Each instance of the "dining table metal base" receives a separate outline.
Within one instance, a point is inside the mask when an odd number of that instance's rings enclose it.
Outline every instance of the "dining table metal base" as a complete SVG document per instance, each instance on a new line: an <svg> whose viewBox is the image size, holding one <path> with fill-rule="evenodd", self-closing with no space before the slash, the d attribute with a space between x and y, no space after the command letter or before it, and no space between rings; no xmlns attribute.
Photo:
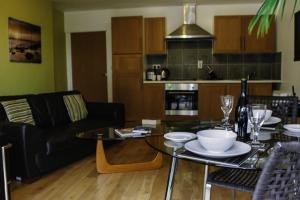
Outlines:
<svg viewBox="0 0 300 200"><path fill-rule="evenodd" d="M176 156L172 156L171 165L169 171L167 186L165 196L165 200L171 200L172 196L173 187L176 170L177 164L177 158ZM172 153L175 154L175 151Z"/></svg>

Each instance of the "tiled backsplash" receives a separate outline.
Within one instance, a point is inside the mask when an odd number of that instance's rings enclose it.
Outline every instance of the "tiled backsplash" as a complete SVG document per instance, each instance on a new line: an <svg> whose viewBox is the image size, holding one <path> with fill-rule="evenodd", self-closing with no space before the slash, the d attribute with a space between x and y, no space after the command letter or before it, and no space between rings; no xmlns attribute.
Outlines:
<svg viewBox="0 0 300 200"><path fill-rule="evenodd" d="M208 79L208 73L207 66L210 66L214 71L219 79L225 79L232 80L250 77L252 79L279 80L281 73L281 53L267 54L220 54L212 55L212 40L192 40L190 41L168 41L167 46L168 47L167 56L147 56L146 62L148 67L150 67L154 64L160 64L167 67L170 72L170 79L188 80L203 79ZM198 60L203 60L203 69L198 69Z"/></svg>

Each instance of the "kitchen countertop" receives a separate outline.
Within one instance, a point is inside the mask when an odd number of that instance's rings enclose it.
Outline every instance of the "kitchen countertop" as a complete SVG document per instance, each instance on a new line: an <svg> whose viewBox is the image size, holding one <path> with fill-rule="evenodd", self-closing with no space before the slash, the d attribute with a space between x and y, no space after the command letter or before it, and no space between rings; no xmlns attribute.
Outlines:
<svg viewBox="0 0 300 200"><path fill-rule="evenodd" d="M143 82L144 84L153 83L186 83L224 83L239 83L242 81L238 80L173 80L155 81L150 81L144 80ZM280 83L283 81L279 80L248 80L248 83Z"/></svg>

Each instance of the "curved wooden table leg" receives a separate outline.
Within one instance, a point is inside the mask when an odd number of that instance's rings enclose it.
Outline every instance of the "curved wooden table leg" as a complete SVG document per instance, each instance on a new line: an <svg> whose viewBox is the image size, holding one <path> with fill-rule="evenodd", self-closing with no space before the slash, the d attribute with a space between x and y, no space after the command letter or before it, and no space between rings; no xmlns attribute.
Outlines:
<svg viewBox="0 0 300 200"><path fill-rule="evenodd" d="M145 162L134 163L126 164L109 164L106 158L105 153L103 146L102 140L98 140L97 142L96 159L96 165L98 173L110 173L127 172L132 171L149 170L161 168L163 159L162 160L162 155L159 151L156 156L153 160Z"/></svg>

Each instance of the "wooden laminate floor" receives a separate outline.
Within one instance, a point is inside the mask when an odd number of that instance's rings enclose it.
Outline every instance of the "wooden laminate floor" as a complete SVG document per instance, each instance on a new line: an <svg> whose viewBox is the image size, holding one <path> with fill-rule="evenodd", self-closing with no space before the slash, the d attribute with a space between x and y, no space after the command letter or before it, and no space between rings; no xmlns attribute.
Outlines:
<svg viewBox="0 0 300 200"><path fill-rule="evenodd" d="M165 155L163 168L155 170L108 174L98 174L96 171L96 165L95 154L91 156L58 170L29 184L13 184L12 200L159 200L164 198L170 163L170 157ZM202 195L203 165L189 161L179 160L178 162L173 191L173 200L202 199ZM139 140L126 140L108 147L105 150L110 163L118 163L116 162L127 163L129 159L133 162L144 160L151 160L157 153L147 145L143 139ZM221 200L232 199L232 191L215 187L214 186L211 193L214 200ZM237 192L237 199L250 199L250 194Z"/></svg>
<svg viewBox="0 0 300 200"><path fill-rule="evenodd" d="M164 165L161 169L155 170L125 173L105 174L97 174L95 166L95 156L93 155L82 160L72 164L64 168L58 170L30 184L14 184L12 195L12 200L162 200L164 197L170 161L170 157L164 155ZM202 191L203 165L189 161L179 160L177 167L173 192L173 200L187 200L202 199ZM212 188L212 199L217 200L221 200L232 199L232 191L215 187ZM114 147L106 152L115 154L120 158L125 156L126 152L122 151L116 151L117 148ZM237 199L251 199L250 194L237 192ZM136 145L138 150L131 148L138 152L144 151L144 145ZM138 156L133 156L131 151L131 155L135 161ZM145 154L149 157L149 152Z"/></svg>

